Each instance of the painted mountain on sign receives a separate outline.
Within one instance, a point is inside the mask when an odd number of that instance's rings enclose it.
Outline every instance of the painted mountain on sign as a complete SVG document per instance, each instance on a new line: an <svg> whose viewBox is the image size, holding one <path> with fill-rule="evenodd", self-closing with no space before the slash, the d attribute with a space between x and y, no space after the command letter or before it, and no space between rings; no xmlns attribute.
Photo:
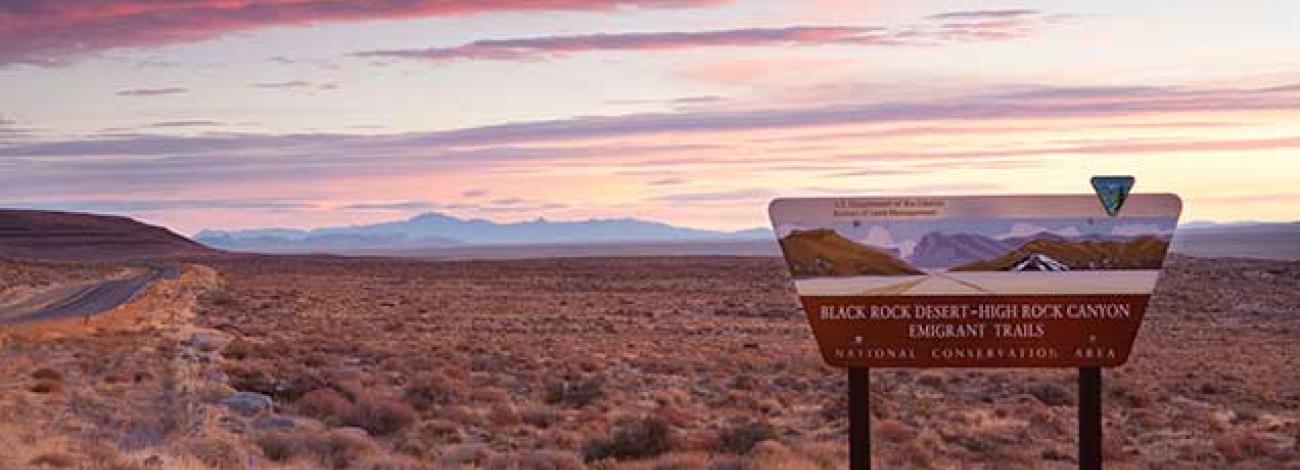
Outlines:
<svg viewBox="0 0 1300 470"><path fill-rule="evenodd" d="M914 266L929 268L946 268L995 258L1018 246L983 235L963 233L948 234L939 232L929 232L918 241L911 255L906 259Z"/></svg>
<svg viewBox="0 0 1300 470"><path fill-rule="evenodd" d="M923 273L906 262L890 254L847 239L831 229L814 229L810 230L794 230L779 241L794 278L834 276L889 275L918 275Z"/></svg>
<svg viewBox="0 0 1300 470"><path fill-rule="evenodd" d="M1169 245L1169 241L1153 236L1142 236L1123 241L1069 240L1053 240L1041 239L1029 241L1018 248L995 258L954 267L950 271L1003 271L1016 270L1016 266L1052 266L1056 270L1061 270L1056 264L1062 265L1070 270L1115 270L1138 269L1160 269Z"/></svg>

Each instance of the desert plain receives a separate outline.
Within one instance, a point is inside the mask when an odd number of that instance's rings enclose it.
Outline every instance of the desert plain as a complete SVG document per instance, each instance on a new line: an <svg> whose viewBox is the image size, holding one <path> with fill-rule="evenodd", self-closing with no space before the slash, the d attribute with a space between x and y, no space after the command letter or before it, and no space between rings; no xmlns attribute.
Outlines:
<svg viewBox="0 0 1300 470"><path fill-rule="evenodd" d="M317 256L220 256L179 260L180 276L159 281L130 303L97 317L5 325L0 332L0 468L363 469L450 468L541 469L831 469L847 467L846 372L823 364L780 258L719 256L443 261ZM1167 262L1128 364L1104 372L1105 458L1107 468L1300 468L1300 262L1174 256ZM877 468L1076 468L1076 372L1062 369L878 369L871 382L873 458ZM5 292L38 290L120 272L113 266L4 261Z"/></svg>

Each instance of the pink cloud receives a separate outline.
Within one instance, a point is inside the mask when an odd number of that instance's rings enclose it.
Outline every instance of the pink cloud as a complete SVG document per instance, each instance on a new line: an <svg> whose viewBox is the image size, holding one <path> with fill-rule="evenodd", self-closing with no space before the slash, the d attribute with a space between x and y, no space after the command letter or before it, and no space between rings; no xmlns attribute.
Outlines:
<svg viewBox="0 0 1300 470"><path fill-rule="evenodd" d="M997 17L958 17L968 21L952 21L941 16L929 17L924 24L903 28L892 28L861 26L794 26L775 28L747 28L686 32L647 32L609 33L480 40L456 46L412 49L374 50L354 53L356 57L415 59L440 62L465 60L542 61L584 52L607 51L647 51L715 47L792 46L838 45L865 46L931 45L944 43L1006 39L1025 35L1049 20L1036 11L1016 10L1017 14Z"/></svg>
<svg viewBox="0 0 1300 470"><path fill-rule="evenodd" d="M605 11L629 8L664 8L703 6L721 3L726 0L177 0L163 1L141 0L90 0L72 1L10 0L0 4L0 63L57 64L71 57L113 48L151 46L208 39L233 31L334 22L463 15L502 11L594 10Z"/></svg>
<svg viewBox="0 0 1300 470"><path fill-rule="evenodd" d="M605 50L657 50L731 46L780 45L801 45L867 39L880 33L880 28L825 26L795 26L783 28L753 28L692 32L662 32L576 35L475 41L457 47L368 51L353 54L360 57L377 57L410 58L437 61L460 60L514 60L518 61L541 60L582 52Z"/></svg>

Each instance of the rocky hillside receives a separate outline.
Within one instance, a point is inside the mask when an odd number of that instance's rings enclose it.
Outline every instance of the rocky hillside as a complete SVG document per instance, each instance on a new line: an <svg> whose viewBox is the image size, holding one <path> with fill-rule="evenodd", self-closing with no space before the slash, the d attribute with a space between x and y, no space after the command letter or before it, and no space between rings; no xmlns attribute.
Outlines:
<svg viewBox="0 0 1300 470"><path fill-rule="evenodd" d="M913 275L922 273L907 263L891 255L845 238L831 229L816 229L812 230L795 230L781 239L780 244L794 277L874 275Z"/></svg>
<svg viewBox="0 0 1300 470"><path fill-rule="evenodd" d="M126 217L46 211L0 209L0 257L63 260L90 260L202 255L219 253L161 227L145 224Z"/></svg>
<svg viewBox="0 0 1300 470"><path fill-rule="evenodd" d="M1004 271L1009 270L1022 261L1034 255L1044 255L1067 266L1072 270L1159 269L1169 246L1169 241L1154 237L1139 237L1126 241L1084 241L1050 240L1041 239L1028 242L1016 249L996 258L967 264L953 268L952 271Z"/></svg>

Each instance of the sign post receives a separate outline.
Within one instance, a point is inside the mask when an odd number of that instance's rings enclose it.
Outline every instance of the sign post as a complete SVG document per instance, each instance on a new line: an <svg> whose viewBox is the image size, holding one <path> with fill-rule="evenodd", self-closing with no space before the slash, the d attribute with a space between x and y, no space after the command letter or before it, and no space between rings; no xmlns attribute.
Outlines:
<svg viewBox="0 0 1300 470"><path fill-rule="evenodd" d="M850 452L850 470L869 470L871 465L869 389L870 385L870 373L868 368L862 367L852 367L848 369L849 381L849 430Z"/></svg>
<svg viewBox="0 0 1300 470"><path fill-rule="evenodd" d="M1166 253L1182 204L1174 194L1127 194L1133 181L1093 181L1099 195L977 196L776 199L768 208L785 258L825 362L849 370L850 469L870 469L869 369L882 367L1066 367L1079 369L1080 469L1101 468L1101 368L1119 366L1127 360Z"/></svg>
<svg viewBox="0 0 1300 470"><path fill-rule="evenodd" d="M1079 369L1079 399L1078 403L1079 465L1080 470L1100 470L1102 466L1102 423L1101 390L1102 375L1100 367L1086 367Z"/></svg>

